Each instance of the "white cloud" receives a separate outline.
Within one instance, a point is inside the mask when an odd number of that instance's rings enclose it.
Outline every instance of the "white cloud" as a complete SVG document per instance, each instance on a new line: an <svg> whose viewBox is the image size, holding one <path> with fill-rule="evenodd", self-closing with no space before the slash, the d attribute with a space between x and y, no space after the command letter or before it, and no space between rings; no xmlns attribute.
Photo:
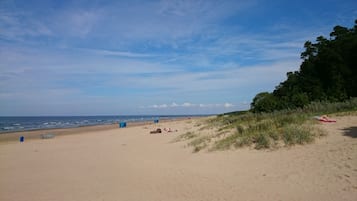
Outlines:
<svg viewBox="0 0 357 201"><path fill-rule="evenodd" d="M186 102L182 104L182 107L192 107L196 105L188 102Z"/></svg>
<svg viewBox="0 0 357 201"><path fill-rule="evenodd" d="M34 37L43 36L53 36L54 34L52 30L43 22L32 18L28 12L21 12L19 11L6 13L0 11L0 36L7 39L21 41L26 42L28 41L24 41L24 37L29 36L36 36Z"/></svg>
<svg viewBox="0 0 357 201"><path fill-rule="evenodd" d="M176 107L187 108L191 107L200 108L230 108L235 106L231 103L215 104L202 104L204 103L197 104L186 102L185 103L179 104L174 103L170 104L156 104L146 107L149 108L159 109L170 108L178 108Z"/></svg>
<svg viewBox="0 0 357 201"><path fill-rule="evenodd" d="M180 106L176 103L174 102L169 106L172 107L178 107Z"/></svg>
<svg viewBox="0 0 357 201"><path fill-rule="evenodd" d="M82 49L82 50L94 53L99 55L110 56L126 57L133 58L140 58L153 57L156 56L151 54L137 53L125 51L117 51L105 50L87 49Z"/></svg>
<svg viewBox="0 0 357 201"><path fill-rule="evenodd" d="M79 55L87 60L80 60L77 55L73 57L71 53L65 54L56 54L49 52L31 51L31 49L19 50L3 47L7 50L0 53L1 66L0 93L3 93L2 97L11 97L15 100L30 100L36 93L36 97L46 97L48 93L46 90L60 90L64 91L70 89L78 91L65 96L82 102L85 97L93 96L91 98L101 96L100 89L110 90L111 96L118 95L131 97L131 103L141 105L164 102L171 100L168 104L157 104L151 108L234 108L224 102L240 102L241 99L248 100L257 93L263 90L271 90L284 79L287 71L295 70L299 65L298 61L289 61L242 67L236 63L232 63L216 70L212 70L193 72L183 69L181 65L162 64L151 61L132 60L124 58L109 58L93 55L89 57ZM138 97L134 96L131 91L139 90L142 96L150 97L150 103L141 103ZM59 96L54 96L60 101L69 101ZM217 104L206 104L205 100L217 102ZM186 97L195 102L185 102ZM42 56L44 59L39 60Z"/></svg>
<svg viewBox="0 0 357 201"><path fill-rule="evenodd" d="M68 31L75 36L79 36L82 37L86 36L89 32L91 32L96 23L99 19L100 15L98 11L80 10L73 10L75 11L71 11L68 13L64 13L64 15L58 16L57 23L61 22L65 23L65 26L61 28L65 28Z"/></svg>
<svg viewBox="0 0 357 201"><path fill-rule="evenodd" d="M225 108L229 108L235 106L233 104L229 103L225 103L224 106Z"/></svg>
<svg viewBox="0 0 357 201"><path fill-rule="evenodd" d="M169 106L166 104L161 104L163 105L159 105L159 108L167 108Z"/></svg>

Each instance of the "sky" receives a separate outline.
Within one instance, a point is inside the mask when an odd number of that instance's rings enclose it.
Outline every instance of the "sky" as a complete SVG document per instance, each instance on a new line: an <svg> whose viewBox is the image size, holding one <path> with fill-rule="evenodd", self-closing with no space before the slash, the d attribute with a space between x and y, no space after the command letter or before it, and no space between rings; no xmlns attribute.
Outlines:
<svg viewBox="0 0 357 201"><path fill-rule="evenodd" d="M357 1L353 0L298 1L272 0L167 0L157 1L145 0L81 1L51 0L36 1L0 0L0 116L77 115L141 115L214 114L249 109L251 101L257 93L265 91L272 92L278 84L286 79L286 73L298 70L301 63L300 55L305 41L314 41L320 35L328 37L334 26L339 25L351 28L357 18Z"/></svg>

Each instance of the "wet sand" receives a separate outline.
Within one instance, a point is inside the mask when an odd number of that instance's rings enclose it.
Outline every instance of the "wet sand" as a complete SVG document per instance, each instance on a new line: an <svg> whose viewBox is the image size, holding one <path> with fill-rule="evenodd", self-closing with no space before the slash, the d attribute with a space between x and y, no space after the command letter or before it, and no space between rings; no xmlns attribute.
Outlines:
<svg viewBox="0 0 357 201"><path fill-rule="evenodd" d="M77 134L83 134L95 132L99 132L118 129L119 126L117 122L114 124L102 125L86 126L70 128L45 129L41 129L28 131L10 132L8 132L0 133L0 143L5 143L13 141L19 141L20 136L24 136L25 140L42 139L41 135L46 134L52 134L56 136L70 135ZM147 126L155 124L151 121L144 121L142 122L129 122L127 123L127 127L143 126ZM177 118L179 119L170 120L172 119L166 120L160 120L160 122L181 121L186 119L188 118ZM196 116L192 119L197 118Z"/></svg>

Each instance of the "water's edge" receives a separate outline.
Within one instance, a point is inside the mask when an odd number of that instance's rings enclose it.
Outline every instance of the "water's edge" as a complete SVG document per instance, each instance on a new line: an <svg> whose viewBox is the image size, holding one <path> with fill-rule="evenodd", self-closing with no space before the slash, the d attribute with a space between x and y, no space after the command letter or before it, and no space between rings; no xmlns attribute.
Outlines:
<svg viewBox="0 0 357 201"><path fill-rule="evenodd" d="M15 132L28 131L46 130L55 129L74 128L91 126L104 125L108 125L117 124L120 122L136 123L145 122L151 122L155 120L172 120L180 118L201 117L209 115L170 115L162 116L146 115L144 116L66 116L68 117L62 116L54 117L56 116L46 117L0 117L0 134L11 133Z"/></svg>

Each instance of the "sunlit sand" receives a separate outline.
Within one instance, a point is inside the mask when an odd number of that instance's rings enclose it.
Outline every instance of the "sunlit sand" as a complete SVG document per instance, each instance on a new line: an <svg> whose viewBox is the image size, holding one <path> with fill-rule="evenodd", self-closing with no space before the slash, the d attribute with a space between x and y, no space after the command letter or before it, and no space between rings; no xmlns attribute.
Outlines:
<svg viewBox="0 0 357 201"><path fill-rule="evenodd" d="M126 128L88 129L76 135L58 135L50 139L25 139L24 144L17 141L7 141L0 143L0 200L9 201L49 200L54 201L85 201L96 200L115 201L120 200L133 201L204 200L316 200L357 200L357 140L356 136L357 116L337 117L337 122L318 125L329 132L327 136L316 140L315 143L271 151L246 148L226 151L192 153L192 147L187 147L187 142L173 142L176 137L195 128L197 119L164 122L159 124L139 125ZM162 133L150 134L151 131L161 127ZM176 132L166 132L169 127Z"/></svg>

